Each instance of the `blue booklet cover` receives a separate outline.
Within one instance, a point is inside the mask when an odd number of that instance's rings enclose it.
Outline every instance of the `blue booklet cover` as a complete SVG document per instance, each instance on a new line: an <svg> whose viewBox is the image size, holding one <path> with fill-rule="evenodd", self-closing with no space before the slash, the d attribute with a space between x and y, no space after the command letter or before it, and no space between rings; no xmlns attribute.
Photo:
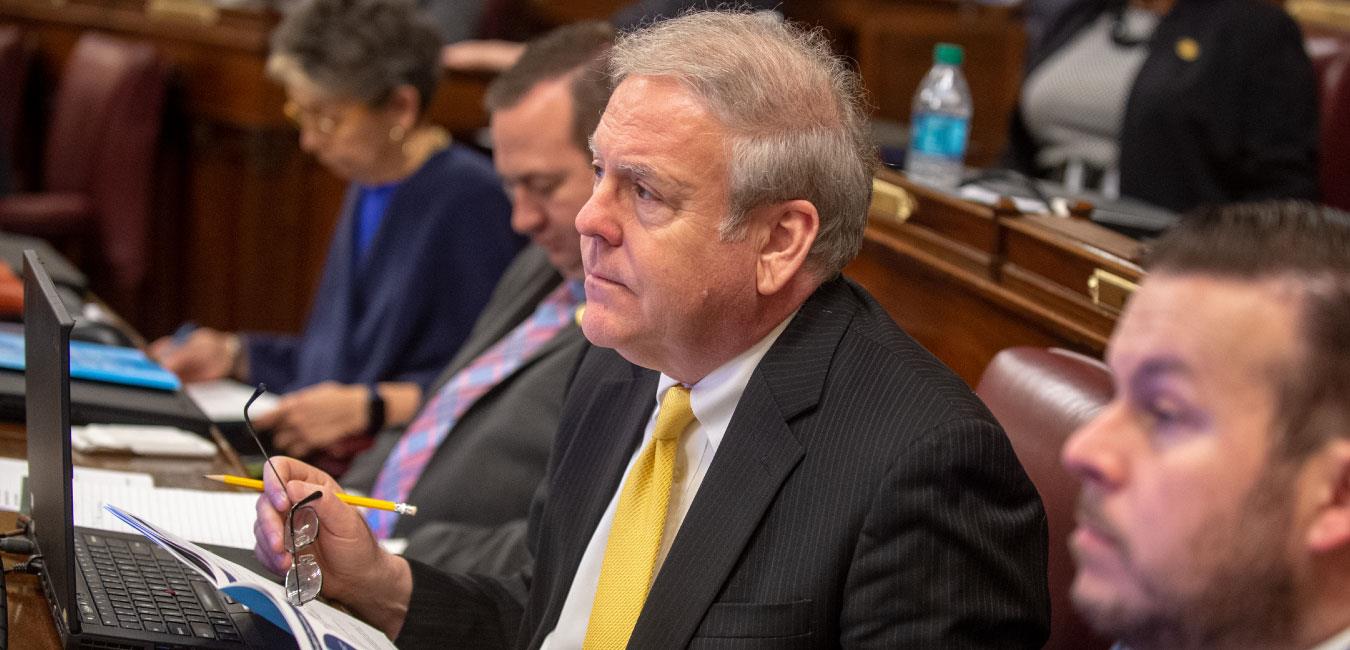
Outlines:
<svg viewBox="0 0 1350 650"><path fill-rule="evenodd" d="M90 380L171 391L177 391L182 387L177 376L161 367L138 349L105 345L73 340L70 344L70 373L72 378ZM0 330L0 368L23 370L25 365L24 342L21 334Z"/></svg>

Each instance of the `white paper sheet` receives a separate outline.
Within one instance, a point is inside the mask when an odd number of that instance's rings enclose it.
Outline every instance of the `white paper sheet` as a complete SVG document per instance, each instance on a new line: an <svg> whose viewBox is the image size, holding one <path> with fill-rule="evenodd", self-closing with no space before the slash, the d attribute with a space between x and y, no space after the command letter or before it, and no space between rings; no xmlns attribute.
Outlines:
<svg viewBox="0 0 1350 650"><path fill-rule="evenodd" d="M87 485L94 489L125 487L150 488L154 485L152 475L143 473L80 467L75 467L73 480L76 485ZM27 475L27 464L26 460L0 457L0 510L16 512L20 510L20 492L23 480Z"/></svg>
<svg viewBox="0 0 1350 650"><path fill-rule="evenodd" d="M214 422L243 422L243 407L256 388L231 379L222 379L211 381L186 384L184 390L210 420ZM250 417L257 417L276 409L278 396L269 392L259 397L250 408Z"/></svg>
<svg viewBox="0 0 1350 650"><path fill-rule="evenodd" d="M253 527L257 494L165 488L99 486L92 488L77 484L73 499L76 525L107 530L137 532L104 509L105 503L135 513L190 541L251 550L254 546Z"/></svg>

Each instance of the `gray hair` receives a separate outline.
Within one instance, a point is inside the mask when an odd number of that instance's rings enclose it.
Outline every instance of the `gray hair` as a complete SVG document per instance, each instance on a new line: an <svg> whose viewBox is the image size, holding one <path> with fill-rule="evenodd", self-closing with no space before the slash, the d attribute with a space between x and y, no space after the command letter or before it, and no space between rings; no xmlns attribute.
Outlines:
<svg viewBox="0 0 1350 650"><path fill-rule="evenodd" d="M304 0L296 5L273 31L267 69L269 76L282 83L295 82L298 74L327 94L356 99L370 106L377 106L388 100L394 90L405 84L414 87L419 94L420 109L424 110L430 101L441 73L439 59L441 40L435 26L408 0Z"/></svg>
<svg viewBox="0 0 1350 650"><path fill-rule="evenodd" d="M628 76L664 76L676 78L698 96L733 134L730 146L730 210L720 229L723 239L733 240L744 235L749 210L775 202L805 198L820 214L820 230L807 262L821 279L833 278L861 247L877 154L868 134L861 81L831 50L821 29L809 30L767 15L733 11L693 12L622 36L612 52L611 74L616 85Z"/></svg>

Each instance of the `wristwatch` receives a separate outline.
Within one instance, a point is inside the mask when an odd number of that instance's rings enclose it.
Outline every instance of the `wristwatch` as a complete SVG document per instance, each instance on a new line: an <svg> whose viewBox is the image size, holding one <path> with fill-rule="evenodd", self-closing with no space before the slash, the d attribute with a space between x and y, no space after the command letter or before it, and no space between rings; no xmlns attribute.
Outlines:
<svg viewBox="0 0 1350 650"><path fill-rule="evenodd" d="M368 391L369 395L367 407L368 421L367 435L372 436L382 430L385 424L386 418L386 405L375 384L371 384Z"/></svg>

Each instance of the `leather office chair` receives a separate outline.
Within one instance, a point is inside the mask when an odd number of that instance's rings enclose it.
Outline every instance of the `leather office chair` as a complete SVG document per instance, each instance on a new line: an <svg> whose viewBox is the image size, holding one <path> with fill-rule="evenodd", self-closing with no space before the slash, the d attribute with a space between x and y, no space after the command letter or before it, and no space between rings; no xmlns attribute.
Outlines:
<svg viewBox="0 0 1350 650"><path fill-rule="evenodd" d="M151 44L131 42L89 31L80 37L64 69L51 111L45 145L40 192L14 194L0 199L0 229L48 238L85 266L97 291L116 308L129 316L137 310L138 292L148 272L149 229L153 174L167 83L167 69Z"/></svg>
<svg viewBox="0 0 1350 650"><path fill-rule="evenodd" d="M1017 455L1040 494L1047 512L1049 535L1048 579L1051 599L1051 633L1045 649L1088 650L1108 648L1112 643L1095 635L1073 610L1068 596L1075 569L1066 541L1074 526L1074 512L1080 484L1060 463L1060 452L1067 437L1109 401L1114 390L1110 370L1100 361L1066 350L1016 346L999 352L989 364L975 390L1005 429Z"/></svg>
<svg viewBox="0 0 1350 650"><path fill-rule="evenodd" d="M1350 34L1305 25L1305 46L1318 77L1320 96L1319 176L1322 202L1346 210L1350 210Z"/></svg>
<svg viewBox="0 0 1350 650"><path fill-rule="evenodd" d="M26 86L35 48L19 27L11 25L0 25L0 197L20 187L16 166L19 154L21 119Z"/></svg>

